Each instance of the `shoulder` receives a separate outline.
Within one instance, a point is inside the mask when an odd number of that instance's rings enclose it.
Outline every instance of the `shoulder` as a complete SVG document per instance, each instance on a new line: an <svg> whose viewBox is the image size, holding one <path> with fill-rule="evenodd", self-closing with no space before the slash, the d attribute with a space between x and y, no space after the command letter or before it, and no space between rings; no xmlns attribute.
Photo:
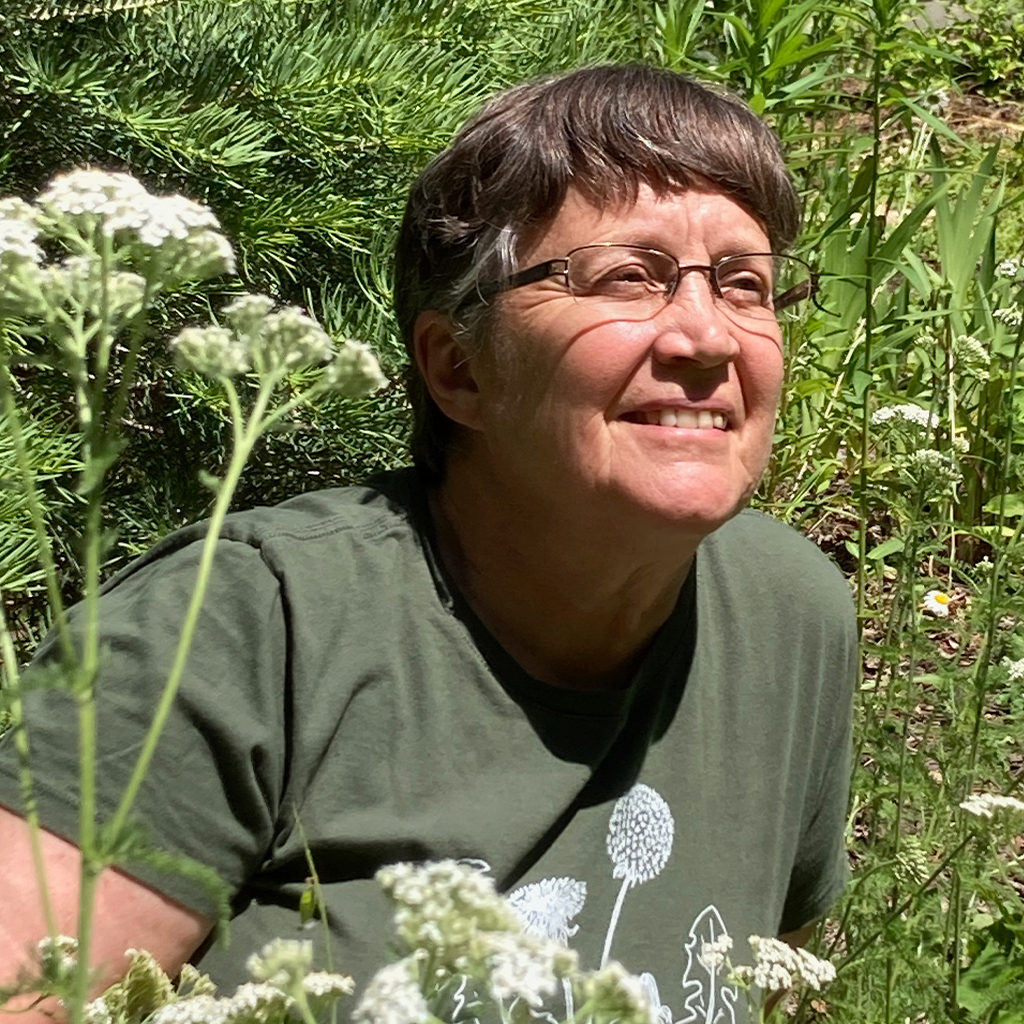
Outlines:
<svg viewBox="0 0 1024 1024"><path fill-rule="evenodd" d="M698 554L698 579L706 592L719 595L733 609L746 608L760 620L776 621L790 636L799 624L827 623L833 632L838 626L851 643L856 632L854 605L850 585L834 563L809 540L789 526L761 513L749 509L743 511L702 542Z"/></svg>
<svg viewBox="0 0 1024 1024"><path fill-rule="evenodd" d="M371 547L388 537L407 543L419 544L416 521L422 497L412 470L398 470L376 476L367 485L332 488L303 494L275 506L262 506L228 515L218 537L216 558L218 565L243 573L248 566L253 571L280 575L291 561L313 566L335 560L343 549ZM205 520L173 532L117 574L105 586L109 590L129 578L169 563L196 561L209 527Z"/></svg>

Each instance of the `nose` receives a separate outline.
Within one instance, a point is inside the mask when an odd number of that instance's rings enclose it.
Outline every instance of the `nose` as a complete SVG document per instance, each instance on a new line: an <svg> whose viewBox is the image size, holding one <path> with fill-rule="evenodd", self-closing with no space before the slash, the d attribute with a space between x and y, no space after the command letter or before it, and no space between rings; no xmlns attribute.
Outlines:
<svg viewBox="0 0 1024 1024"><path fill-rule="evenodd" d="M686 360L702 366L712 367L734 360L739 352L736 326L714 297L708 274L694 268L686 268L691 270L683 276L674 294L655 320L658 329L653 345L653 352L656 359L667 362Z"/></svg>

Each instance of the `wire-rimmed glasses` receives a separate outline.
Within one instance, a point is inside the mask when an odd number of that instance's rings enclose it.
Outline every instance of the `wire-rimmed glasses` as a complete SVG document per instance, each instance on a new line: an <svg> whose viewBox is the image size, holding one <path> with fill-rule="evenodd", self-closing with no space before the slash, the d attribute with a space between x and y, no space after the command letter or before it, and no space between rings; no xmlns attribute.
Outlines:
<svg viewBox="0 0 1024 1024"><path fill-rule="evenodd" d="M657 249L618 243L597 243L574 248L564 257L546 261L513 274L504 283L485 290L484 297L552 277L562 277L571 296L601 309L605 314L618 319L644 319L657 313L671 301L685 274L698 271L707 277L715 302L734 314L748 319L765 320L799 315L798 305L815 294L818 282L817 272L800 257L767 253L744 253L727 256L710 265L679 263L673 256Z"/></svg>

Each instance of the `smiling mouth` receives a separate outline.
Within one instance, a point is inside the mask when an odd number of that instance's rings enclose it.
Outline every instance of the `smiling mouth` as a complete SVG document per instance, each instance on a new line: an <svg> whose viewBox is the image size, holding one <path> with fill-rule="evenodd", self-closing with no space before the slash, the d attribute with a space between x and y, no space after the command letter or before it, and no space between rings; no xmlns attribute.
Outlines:
<svg viewBox="0 0 1024 1024"><path fill-rule="evenodd" d="M727 430L728 420L724 413L707 410L665 408L629 413L622 417L628 421L657 426L704 430Z"/></svg>

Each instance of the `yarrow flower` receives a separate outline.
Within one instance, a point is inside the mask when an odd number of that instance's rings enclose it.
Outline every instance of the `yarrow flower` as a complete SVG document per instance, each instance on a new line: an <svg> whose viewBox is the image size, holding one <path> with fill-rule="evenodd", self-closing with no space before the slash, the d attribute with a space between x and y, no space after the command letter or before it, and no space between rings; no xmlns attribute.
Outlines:
<svg viewBox="0 0 1024 1024"><path fill-rule="evenodd" d="M233 377L246 372L251 368L250 354L245 344L227 329L213 326L201 327L187 327L168 343L180 365L211 377Z"/></svg>
<svg viewBox="0 0 1024 1024"><path fill-rule="evenodd" d="M11 197L0 200L0 268L8 272L21 264L29 263L36 264L41 261L43 254L41 248L35 243L39 233L32 206L17 198Z"/></svg>
<svg viewBox="0 0 1024 1024"><path fill-rule="evenodd" d="M1024 680L1024 658L1013 660L1007 658L1002 661L1002 666L1007 670L1009 681L1014 682L1018 682Z"/></svg>
<svg viewBox="0 0 1024 1024"><path fill-rule="evenodd" d="M745 985L754 984L763 991L781 991L801 984L820 991L836 978L836 968L830 961L819 958L804 949L796 949L779 939L754 935L749 937L748 941L755 958L754 966L741 966L734 969L733 980Z"/></svg>
<svg viewBox="0 0 1024 1024"><path fill-rule="evenodd" d="M975 816L991 819L997 813L1002 811L1015 812L1024 812L1024 801L1014 797L987 793L976 793L971 795L959 804L960 808Z"/></svg>
<svg viewBox="0 0 1024 1024"><path fill-rule="evenodd" d="M1024 277L1024 263L1022 260L1009 258L999 262L996 268L998 274L1013 281L1016 281Z"/></svg>
<svg viewBox="0 0 1024 1024"><path fill-rule="evenodd" d="M418 973L416 961L410 956L379 970L367 985L361 998L353 1013L353 1020L358 1024L421 1024L432 1016L418 984Z"/></svg>
<svg viewBox="0 0 1024 1024"><path fill-rule="evenodd" d="M38 205L60 230L61 222L70 222L78 231L89 232L95 228L121 245L132 246L140 257L157 259L165 280L199 280L235 271L234 256L215 216L209 208L179 195L155 196L130 174L85 168L58 175L38 197Z"/></svg>
<svg viewBox="0 0 1024 1024"><path fill-rule="evenodd" d="M1014 305L1006 307L1002 307L993 311L993 318L1004 325L1011 331L1017 332L1024 321L1024 315L1020 306Z"/></svg>
<svg viewBox="0 0 1024 1024"><path fill-rule="evenodd" d="M878 409L872 414L871 424L878 425L895 420L933 431L938 425L938 416L917 405L909 403L882 407Z"/></svg>
<svg viewBox="0 0 1024 1024"><path fill-rule="evenodd" d="M937 618L948 618L950 613L950 606L951 597L946 593L936 589L928 591L924 596L922 603L922 607L925 612Z"/></svg>
<svg viewBox="0 0 1024 1024"><path fill-rule="evenodd" d="M572 973L577 967L578 961L575 953L556 941L509 932L490 934L485 942L489 949L486 958L491 991L495 998L508 1002L519 997L536 1010L540 1008L545 997L555 993L558 980Z"/></svg>
<svg viewBox="0 0 1024 1024"><path fill-rule="evenodd" d="M943 491L959 484L962 479L962 473L949 455L932 448L924 448L912 451L893 459L893 464L902 470L913 486Z"/></svg>
<svg viewBox="0 0 1024 1024"><path fill-rule="evenodd" d="M41 976L50 983L58 985L67 980L76 969L78 946L77 940L72 937L60 935L44 937L36 944Z"/></svg>
<svg viewBox="0 0 1024 1024"><path fill-rule="evenodd" d="M717 939L701 943L698 959L708 970L713 970L722 966L733 945L733 939L727 934L723 934Z"/></svg>
<svg viewBox="0 0 1024 1024"><path fill-rule="evenodd" d="M611 961L602 969L584 976L577 985L579 992L578 1003L589 1004L590 1014L588 1019L598 1024L611 1024L614 1020L624 1024L655 1024L656 1016L645 985L641 979L628 973L618 962Z"/></svg>
<svg viewBox="0 0 1024 1024"><path fill-rule="evenodd" d="M333 346L329 337L316 322L295 306L288 306L264 316L258 335L251 343L254 364L269 369L294 369L323 362L333 353Z"/></svg>
<svg viewBox="0 0 1024 1024"><path fill-rule="evenodd" d="M278 938L264 945L260 952L252 954L245 963L249 973L254 979L265 982L287 992L292 991L296 985L301 986L304 978L312 965L313 949L311 941Z"/></svg>
<svg viewBox="0 0 1024 1024"><path fill-rule="evenodd" d="M975 337L971 335L958 335L953 339L952 348L955 363L959 370L975 377L980 380L988 380L988 368L991 362L991 355L982 343Z"/></svg>
<svg viewBox="0 0 1024 1024"><path fill-rule="evenodd" d="M387 384L387 379L382 372L375 356L366 344L352 340L347 340L336 353L334 358L325 371L325 380L329 387L336 392L347 397L357 397L375 392Z"/></svg>
<svg viewBox="0 0 1024 1024"><path fill-rule="evenodd" d="M382 868L376 875L378 882L396 906L394 921L399 938L409 950L428 949L435 960L451 968L464 971L480 964L489 952L487 932L518 932L522 926L518 915L496 891L493 878L451 859L420 865L401 863Z"/></svg>

